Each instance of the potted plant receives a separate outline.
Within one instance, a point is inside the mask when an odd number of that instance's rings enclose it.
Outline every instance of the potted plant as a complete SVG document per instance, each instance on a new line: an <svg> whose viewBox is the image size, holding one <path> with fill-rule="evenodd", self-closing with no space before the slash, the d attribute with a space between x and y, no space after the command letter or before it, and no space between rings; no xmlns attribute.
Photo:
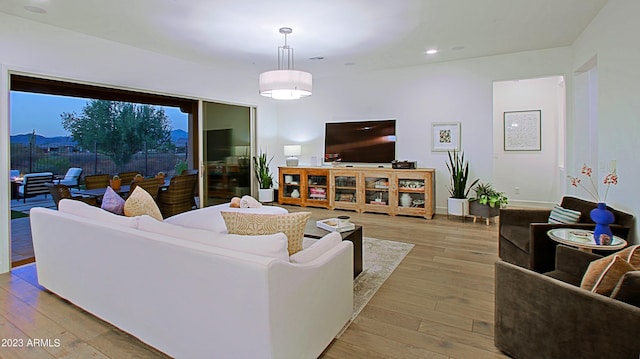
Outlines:
<svg viewBox="0 0 640 359"><path fill-rule="evenodd" d="M476 216L488 219L499 215L499 210L507 204L508 204L508 199L503 192L500 192L494 189L492 184L488 183L483 183L479 182L473 189L476 195L475 198L470 198L470 214Z"/></svg>
<svg viewBox="0 0 640 359"><path fill-rule="evenodd" d="M259 155L253 157L255 173L257 180L259 184L258 199L261 202L271 202L274 200L273 187L272 189L273 182L273 178L269 166L274 156L267 160L267 154L261 151Z"/></svg>
<svg viewBox="0 0 640 359"><path fill-rule="evenodd" d="M470 190L478 181L478 179L474 180L468 187L467 184L469 177L469 164L464 158L464 152L458 152L454 150L452 154L449 150L448 155L449 160L446 164L451 176L451 183L449 188L450 194L448 201L448 214L465 216L469 213L469 203L468 194Z"/></svg>
<svg viewBox="0 0 640 359"><path fill-rule="evenodd" d="M121 189L121 179L118 175L114 175L110 181L110 186L113 190L117 191Z"/></svg>

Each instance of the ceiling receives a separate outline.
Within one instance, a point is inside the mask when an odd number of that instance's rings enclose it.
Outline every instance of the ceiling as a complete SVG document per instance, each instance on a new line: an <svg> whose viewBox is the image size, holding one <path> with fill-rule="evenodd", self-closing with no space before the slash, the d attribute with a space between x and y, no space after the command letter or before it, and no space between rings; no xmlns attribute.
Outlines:
<svg viewBox="0 0 640 359"><path fill-rule="evenodd" d="M277 31L281 27L292 27L294 32L288 37L288 44L295 49L295 68L311 72L316 77L343 75L352 72L403 67L438 62L571 45L608 0L407 0L385 1L361 0L202 0L0 0L0 12L191 61L222 66L254 74L277 68L277 47L284 43L284 36ZM424 55L428 48L436 48L441 51L435 55Z"/></svg>

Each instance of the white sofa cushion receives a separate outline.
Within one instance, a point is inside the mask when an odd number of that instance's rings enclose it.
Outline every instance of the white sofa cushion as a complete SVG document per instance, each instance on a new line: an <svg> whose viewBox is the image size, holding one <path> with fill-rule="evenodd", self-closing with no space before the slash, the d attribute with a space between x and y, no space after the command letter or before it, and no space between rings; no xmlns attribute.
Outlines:
<svg viewBox="0 0 640 359"><path fill-rule="evenodd" d="M293 263L306 263L312 261L328 251L329 250L337 245L342 242L342 236L337 232L332 232L319 239L314 241L312 244L301 251L290 256L289 260Z"/></svg>
<svg viewBox="0 0 640 359"><path fill-rule="evenodd" d="M287 249L287 237L282 233L277 233L269 235L261 235L249 236L220 233L199 229L185 227L165 222L161 222L147 215L138 217L138 229L143 231L161 234L172 237L196 242L227 249L269 257L278 258L289 262L289 257Z"/></svg>
<svg viewBox="0 0 640 359"><path fill-rule="evenodd" d="M280 214L289 213L286 209L275 206L263 206L259 208L232 208L229 203L225 203L196 210L190 211L175 215L164 220L164 222L186 227L207 230L219 233L227 233L227 229L224 221L219 211L237 211L245 213L263 213Z"/></svg>
<svg viewBox="0 0 640 359"><path fill-rule="evenodd" d="M134 228L137 228L137 221L135 217L126 217L117 215L98 207L92 206L84 202L70 199L62 199L58 205L58 211L75 215L81 217L94 219L102 222Z"/></svg>

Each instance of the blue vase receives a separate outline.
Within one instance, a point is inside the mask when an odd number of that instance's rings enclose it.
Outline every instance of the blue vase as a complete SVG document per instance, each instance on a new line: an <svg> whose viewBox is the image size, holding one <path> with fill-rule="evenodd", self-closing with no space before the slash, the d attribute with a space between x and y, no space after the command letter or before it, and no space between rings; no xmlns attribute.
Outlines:
<svg viewBox="0 0 640 359"><path fill-rule="evenodd" d="M607 208L605 203L598 203L597 208L593 209L590 213L591 218L596 224L594 232L594 239L596 244L600 245L600 234L607 234L613 240L613 235L609 225L614 223L615 219L614 214L609 210Z"/></svg>

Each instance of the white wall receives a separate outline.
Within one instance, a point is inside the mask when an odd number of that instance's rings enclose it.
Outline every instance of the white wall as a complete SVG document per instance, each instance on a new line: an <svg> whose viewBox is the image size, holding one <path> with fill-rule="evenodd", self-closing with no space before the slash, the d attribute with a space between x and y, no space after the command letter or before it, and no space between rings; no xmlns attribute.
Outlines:
<svg viewBox="0 0 640 359"><path fill-rule="evenodd" d="M279 105L278 128L283 129L279 145L290 143L303 143L303 155L299 157L302 164L309 164L311 156L321 156L323 152L324 123L330 121L397 118L397 159L418 161L418 166L436 168L436 205L439 213L446 213L449 177L445 164L446 152L431 152L431 124L435 122L461 122L461 132L462 148L470 162L471 177L493 182L493 142L493 82L499 80L542 77L568 74L571 62L570 47L528 52L374 72L354 76L328 79L318 79L314 84L314 94L303 101ZM534 200L538 194L532 192L525 199ZM546 201L549 190L548 185L543 195Z"/></svg>
<svg viewBox="0 0 640 359"><path fill-rule="evenodd" d="M563 77L554 76L543 78L522 80L502 81L494 83L493 102L493 154L494 162L492 182L499 191L505 192L511 205L524 206L549 206L558 202L562 195L559 181L564 175L562 156L564 145L563 131L565 124L565 89ZM541 151L505 151L503 142L504 134L504 124L503 113L507 111L525 111L528 110L541 110Z"/></svg>
<svg viewBox="0 0 640 359"><path fill-rule="evenodd" d="M598 172L595 177L601 180L605 176L611 160L617 160L618 185L611 188L606 202L613 207L640 216L640 191L638 191L638 180L640 176L640 160L638 154L638 137L640 133L640 82L640 47L636 36L640 33L640 24L637 20L637 16L640 12L640 2L635 0L610 0L574 44L574 61L573 66L576 70L593 57L597 55L597 124L598 138L597 145L598 151L597 156L599 163L590 165ZM568 169L577 173L582 165L576 154L568 158L572 161ZM580 119L574 118L568 126L579 126ZM634 243L640 243L637 237L639 227L637 219ZM584 138L572 138L573 141L584 141ZM586 101L582 98L575 101Z"/></svg>

